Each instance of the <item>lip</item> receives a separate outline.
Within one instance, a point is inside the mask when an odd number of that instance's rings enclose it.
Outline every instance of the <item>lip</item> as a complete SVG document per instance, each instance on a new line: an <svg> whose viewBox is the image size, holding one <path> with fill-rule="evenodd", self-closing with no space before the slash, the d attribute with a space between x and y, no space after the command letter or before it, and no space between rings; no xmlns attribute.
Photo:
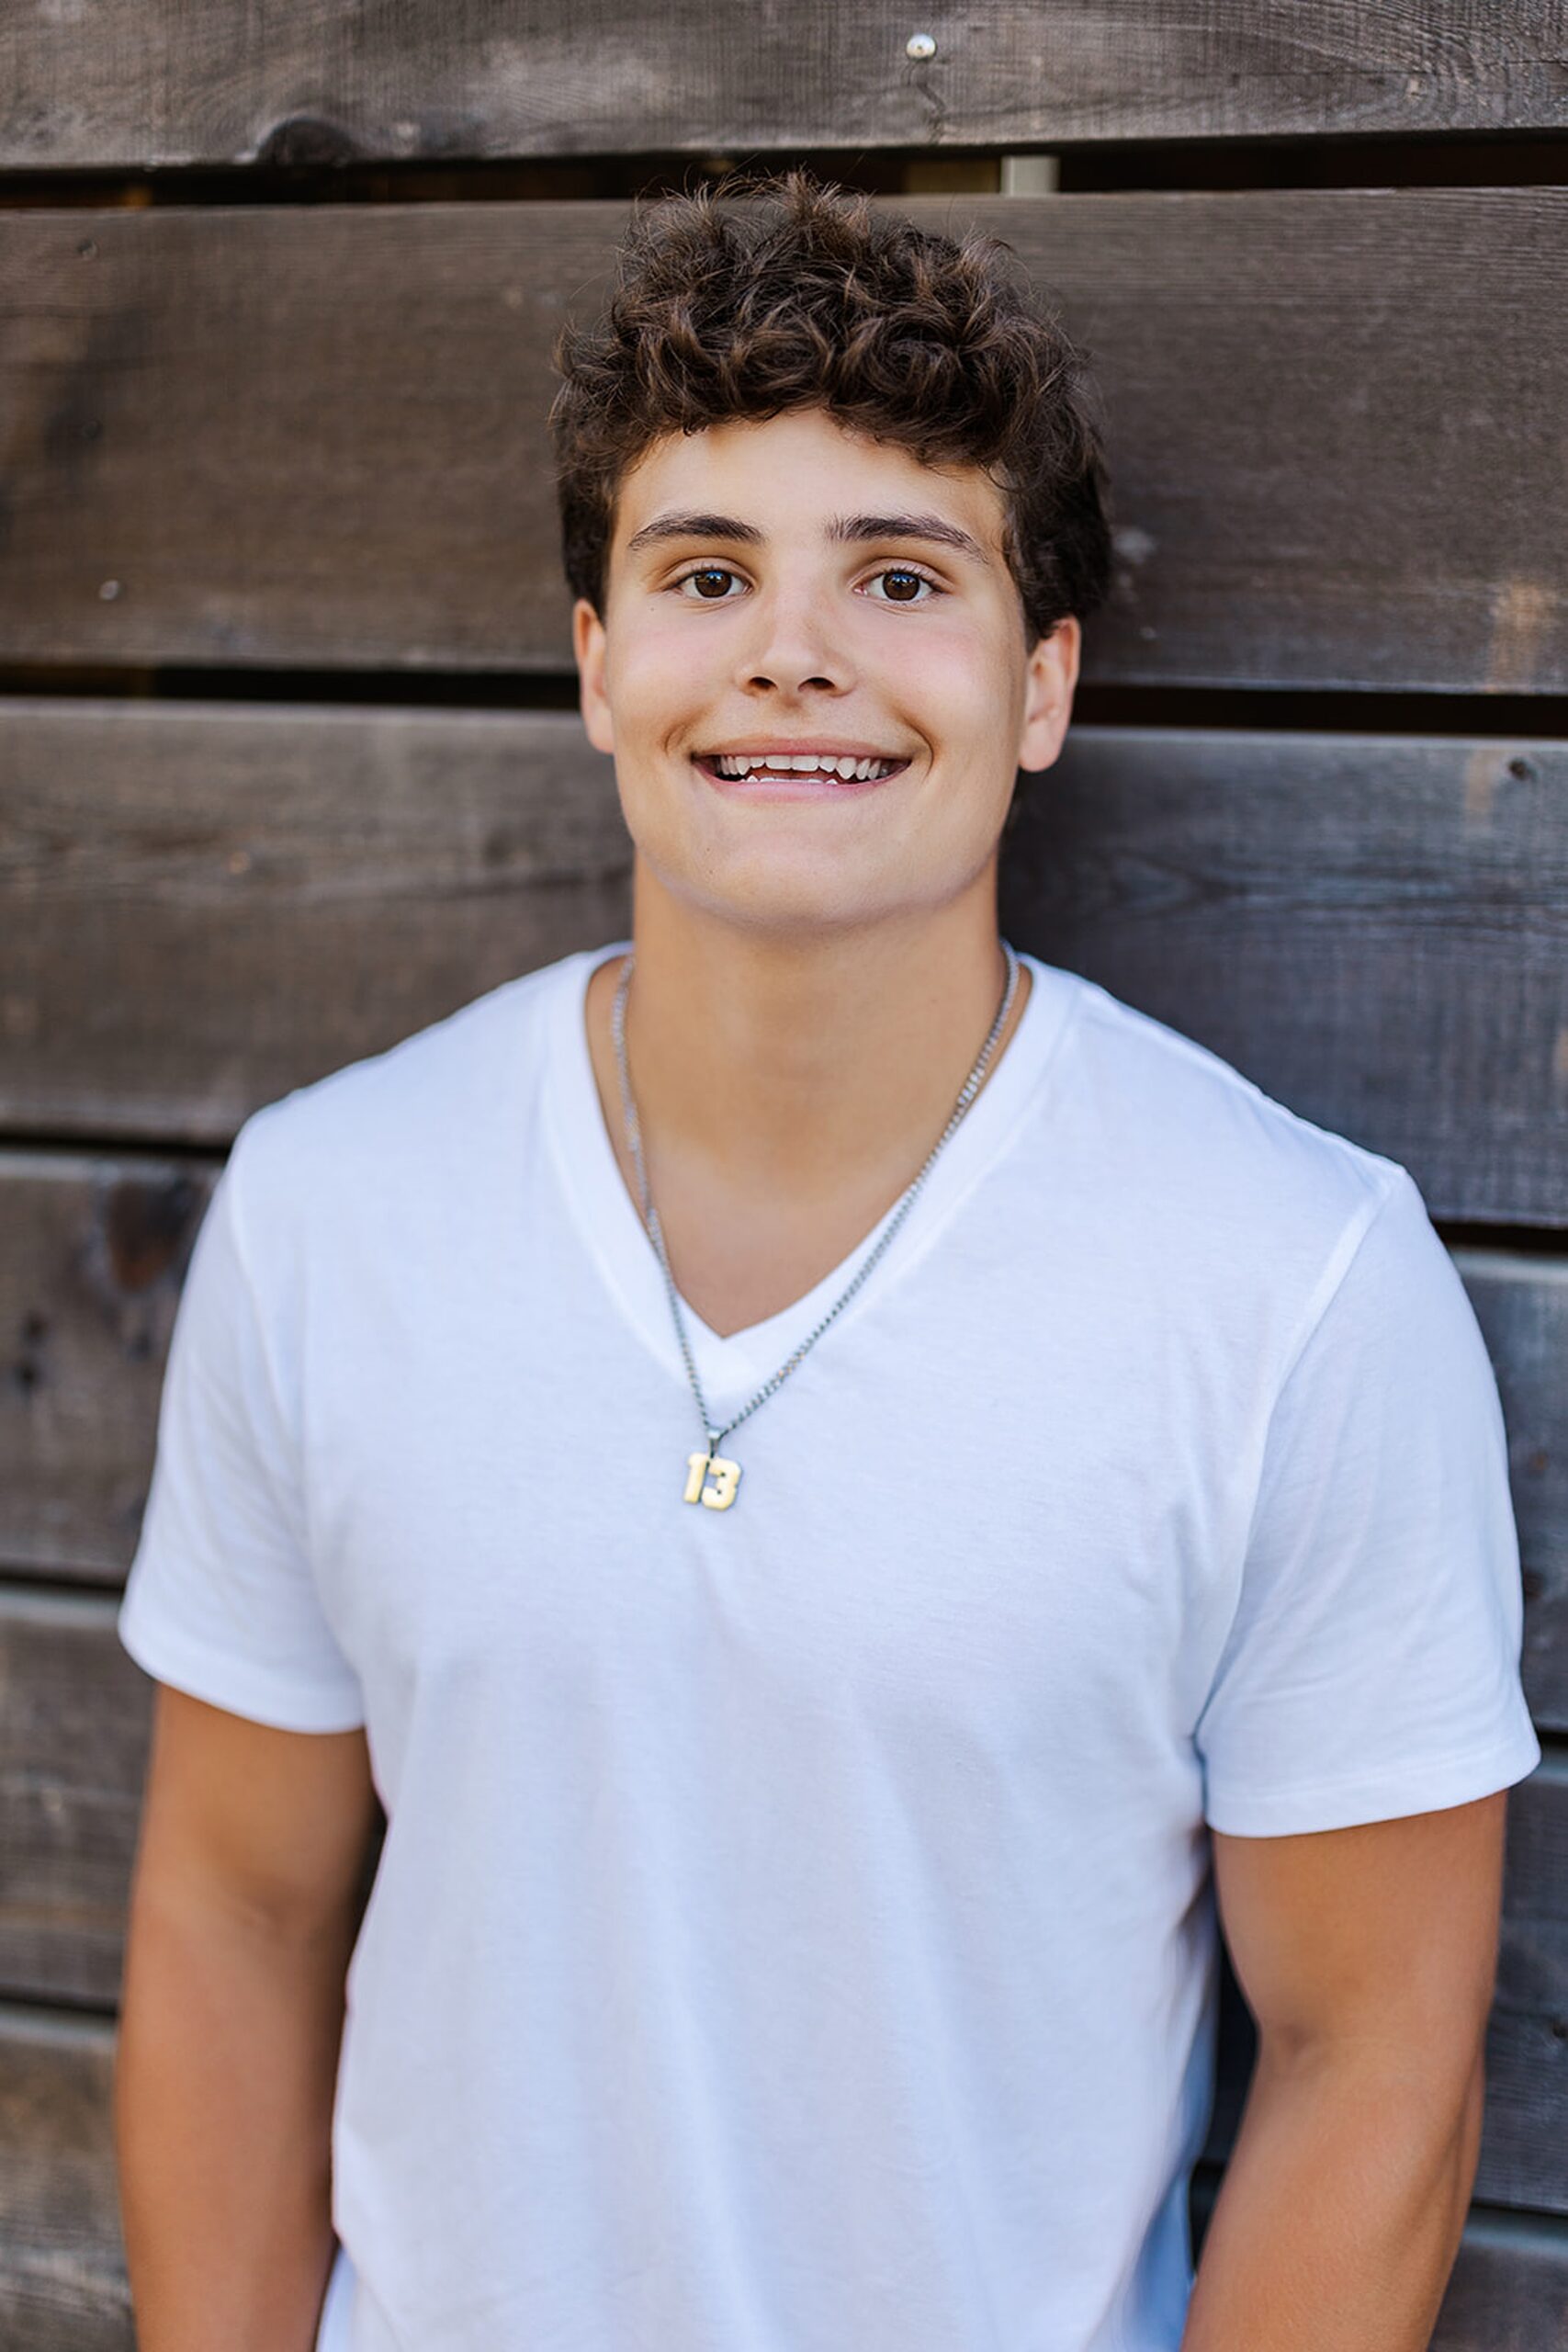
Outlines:
<svg viewBox="0 0 1568 2352"><path fill-rule="evenodd" d="M853 759L890 759L901 756L888 752L884 745L851 739L768 739L726 740L694 757L705 759L733 756L755 757L784 756L846 757Z"/></svg>
<svg viewBox="0 0 1568 2352"><path fill-rule="evenodd" d="M692 754L693 763L713 787L727 794L764 798L803 798L855 796L871 793L896 781L909 768L909 760L868 742L840 739L810 741L772 739L724 743L718 750ZM887 775L867 779L804 773L759 773L744 778L721 775L716 764L719 758L762 758L772 757L895 761Z"/></svg>

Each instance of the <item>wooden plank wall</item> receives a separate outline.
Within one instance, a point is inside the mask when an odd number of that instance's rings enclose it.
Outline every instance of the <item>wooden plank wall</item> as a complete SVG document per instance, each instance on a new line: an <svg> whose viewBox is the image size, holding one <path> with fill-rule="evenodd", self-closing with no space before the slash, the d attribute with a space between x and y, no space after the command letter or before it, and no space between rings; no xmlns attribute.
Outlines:
<svg viewBox="0 0 1568 2352"><path fill-rule="evenodd" d="M1105 398L1115 477L1116 594L1089 631L1078 717L1062 763L1009 835L1003 910L1010 935L1209 1043L1285 1102L1411 1167L1475 1304L1503 1393L1527 1583L1526 1683L1547 1758L1515 1798L1478 2200L1435 2342L1445 2352L1538 2352L1568 2339L1568 654L1561 550L1568 356L1562 298L1568 8L1306 0L1018 0L926 14L935 56L907 54L916 17L865 0L750 11L589 0L576 8L384 6L348 34L326 0L105 1L0 17L0 2341L20 2352L130 2346L108 2117L124 1906L146 1757L151 1688L117 1645L113 1615L146 1496L162 1370L184 1269L224 1149L251 1107L423 1025L509 976L624 929L630 856L610 775L572 717L543 427L554 326L600 288L629 192L686 170L799 155L939 220L979 215L1012 242L1089 347ZM1201 2228L1246 2086L1247 2019L1230 2002L1225 2079L1193 2208Z"/></svg>

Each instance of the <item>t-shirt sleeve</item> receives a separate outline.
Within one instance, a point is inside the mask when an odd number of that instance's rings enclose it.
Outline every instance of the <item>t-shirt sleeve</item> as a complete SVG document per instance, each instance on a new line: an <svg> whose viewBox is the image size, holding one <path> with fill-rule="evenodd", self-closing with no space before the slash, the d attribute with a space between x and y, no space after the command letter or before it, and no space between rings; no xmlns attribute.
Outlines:
<svg viewBox="0 0 1568 2352"><path fill-rule="evenodd" d="M259 1306L239 1209L247 1134L242 1127L197 1233L176 1312L160 1403L155 1457L147 1504L116 1626L121 1645L149 1674L208 1702L278 1728L312 1732L350 1730L366 1720L358 1680L324 1617L309 1553L296 1423Z"/></svg>
<svg viewBox="0 0 1568 2352"><path fill-rule="evenodd" d="M1318 1831L1461 1804L1515 1783L1540 1760L1519 1678L1523 1596L1500 1396L1472 1306L1413 1178L1398 1167L1281 1382L1271 1414L1235 1617L1194 1736L1204 1772L1205 1818L1221 1833L1254 1836Z"/></svg>

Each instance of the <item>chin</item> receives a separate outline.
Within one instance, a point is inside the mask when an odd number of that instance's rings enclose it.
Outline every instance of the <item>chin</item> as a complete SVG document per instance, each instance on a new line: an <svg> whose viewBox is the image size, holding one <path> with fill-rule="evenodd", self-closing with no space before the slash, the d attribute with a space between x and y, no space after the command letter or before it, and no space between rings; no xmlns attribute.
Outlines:
<svg viewBox="0 0 1568 2352"><path fill-rule="evenodd" d="M815 864L809 871L797 864L786 870L780 863L767 870L719 875L710 868L700 875L669 877L676 894L701 906L705 912L744 928L805 936L865 927L901 911L898 899L870 877L861 878Z"/></svg>

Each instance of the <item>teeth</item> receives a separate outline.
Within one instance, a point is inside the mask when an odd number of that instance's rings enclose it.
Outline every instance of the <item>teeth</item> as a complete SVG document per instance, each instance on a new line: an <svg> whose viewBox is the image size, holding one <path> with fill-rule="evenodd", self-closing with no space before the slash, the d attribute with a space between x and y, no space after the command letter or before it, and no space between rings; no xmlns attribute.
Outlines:
<svg viewBox="0 0 1568 2352"><path fill-rule="evenodd" d="M837 776L843 781L880 779L896 763L869 757L857 759L852 755L782 754L754 755L718 755L715 760L720 775L738 780L760 771L771 774L819 774Z"/></svg>

